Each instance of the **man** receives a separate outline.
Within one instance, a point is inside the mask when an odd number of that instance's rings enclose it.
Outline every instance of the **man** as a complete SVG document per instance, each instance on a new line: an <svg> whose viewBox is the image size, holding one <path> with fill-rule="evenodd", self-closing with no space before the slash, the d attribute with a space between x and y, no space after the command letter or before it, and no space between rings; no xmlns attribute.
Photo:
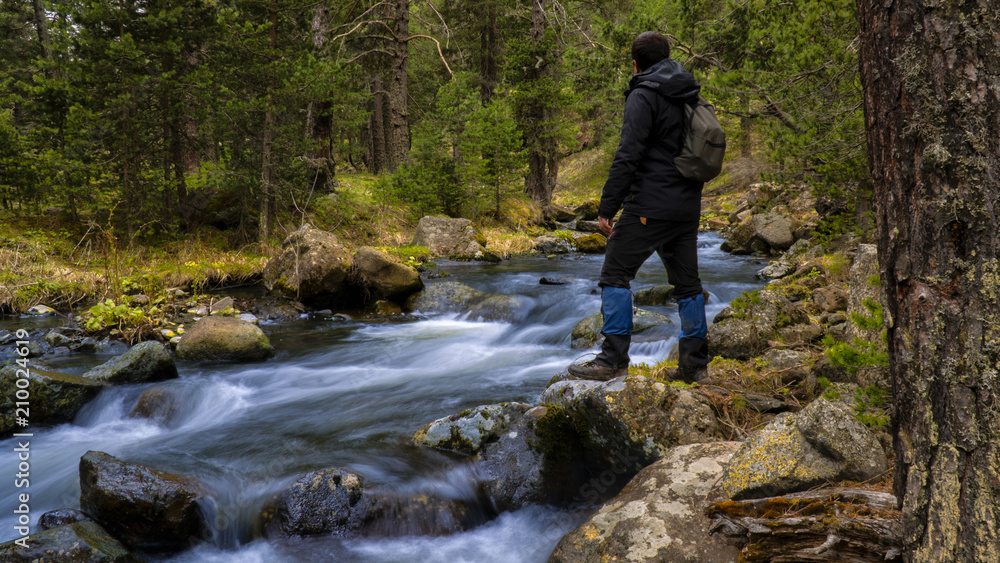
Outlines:
<svg viewBox="0 0 1000 563"><path fill-rule="evenodd" d="M605 260L599 282L602 292L602 312L604 317L602 350L594 360L569 366L569 373L576 378L606 380L627 374L632 318L632 298L630 283L640 266L655 250L665 267L679 308L681 323L677 378L693 382L703 376L708 362L704 297L697 266L697 238L703 183L683 177L672 162L682 143L684 112L682 104L697 101L701 87L682 66L669 58L670 48L668 39L657 32L644 32L633 39L632 50L634 73L627 90L621 137L602 195L599 210L599 227L608 238ZM624 203L624 209L619 221L614 223L613 218Z"/></svg>

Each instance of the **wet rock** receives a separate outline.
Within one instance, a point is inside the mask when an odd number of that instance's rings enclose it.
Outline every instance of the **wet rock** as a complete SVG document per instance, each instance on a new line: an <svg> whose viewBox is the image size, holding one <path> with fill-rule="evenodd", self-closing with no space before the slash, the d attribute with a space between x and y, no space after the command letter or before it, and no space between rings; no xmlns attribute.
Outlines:
<svg viewBox="0 0 1000 563"><path fill-rule="evenodd" d="M590 221L578 220L575 226L575 230L582 232L589 233L600 233L599 223L595 221Z"/></svg>
<svg viewBox="0 0 1000 563"><path fill-rule="evenodd" d="M575 238L575 243L578 251L585 253L604 253L606 248L607 239L603 234L597 233L596 233Z"/></svg>
<svg viewBox="0 0 1000 563"><path fill-rule="evenodd" d="M39 520L39 526L42 530L46 530L60 526L87 521L92 521L88 514L76 509L65 508L47 512L42 515Z"/></svg>
<svg viewBox="0 0 1000 563"><path fill-rule="evenodd" d="M531 306L530 300L524 297L516 295L492 295L479 302L470 309L468 319L489 322L501 322L516 323L524 320Z"/></svg>
<svg viewBox="0 0 1000 563"><path fill-rule="evenodd" d="M424 287L418 271L414 268L403 263L394 257L370 247L362 247L356 252L354 266L356 275L361 285L379 297L401 302Z"/></svg>
<svg viewBox="0 0 1000 563"><path fill-rule="evenodd" d="M753 216L755 236L764 241L771 249L778 250L786 250L794 243L793 230L795 226L791 218L779 213L771 212L766 214Z"/></svg>
<svg viewBox="0 0 1000 563"><path fill-rule="evenodd" d="M573 246L568 242L560 238L550 235L542 235L535 238L532 243L535 251L544 254L564 254L573 251Z"/></svg>
<svg viewBox="0 0 1000 563"><path fill-rule="evenodd" d="M637 470L660 458L667 449L679 445L721 440L721 429L708 401L703 395L692 390L673 387L652 379L640 376L627 376L605 382L583 381L564 381L553 384L542 393L541 402L561 407L574 418L574 425L583 435L590 459L603 460L608 467L627 459L631 467Z"/></svg>
<svg viewBox="0 0 1000 563"><path fill-rule="evenodd" d="M467 411L436 420L417 431L412 439L419 445L458 452L470 455L479 452L483 446L498 439L507 429L513 421L520 419L531 406L523 403L503 403L499 404L479 406Z"/></svg>
<svg viewBox="0 0 1000 563"><path fill-rule="evenodd" d="M29 315L38 316L50 316L55 314L58 312L56 310L50 307L45 305L40 304L31 307L25 312Z"/></svg>
<svg viewBox="0 0 1000 563"><path fill-rule="evenodd" d="M566 285L571 284L573 278L566 276L545 276L539 279L539 284L544 285Z"/></svg>
<svg viewBox="0 0 1000 563"><path fill-rule="evenodd" d="M83 521L56 527L33 534L23 540L27 547L15 543L15 540L0 544L0 560L11 563L142 563L143 560L129 552L126 547L93 521Z"/></svg>
<svg viewBox="0 0 1000 563"><path fill-rule="evenodd" d="M366 537L441 536L471 529L486 522L487 518L482 512L464 502L425 494L403 495L374 493L370 495L364 500L364 524L360 534Z"/></svg>
<svg viewBox="0 0 1000 563"><path fill-rule="evenodd" d="M593 346L602 338L601 331L603 324L603 314L598 312L582 320L575 325L571 333L572 348L588 348ZM673 324L672 320L664 315L640 309L636 309L633 316L633 341L640 341L642 333L654 328Z"/></svg>
<svg viewBox="0 0 1000 563"><path fill-rule="evenodd" d="M634 292L634 303L637 305L650 306L663 305L673 301L670 294L675 287L669 284L663 284L651 287Z"/></svg>
<svg viewBox="0 0 1000 563"><path fill-rule="evenodd" d="M573 212L578 220L590 221L594 221L598 220L599 208L600 203L598 199L591 199L574 208Z"/></svg>
<svg viewBox="0 0 1000 563"><path fill-rule="evenodd" d="M178 551L189 548L192 542L202 537L205 528L197 501L207 496L205 490L195 479L161 471L142 465L123 461L103 452L89 451L80 460L81 509L92 517L129 548L162 551Z"/></svg>
<svg viewBox="0 0 1000 563"><path fill-rule="evenodd" d="M306 224L283 241L281 252L269 261L264 270L264 285L270 290L279 292L290 298L298 299L318 307L325 307L342 304L350 300L348 289L348 277L353 261L353 256L336 235L316 228Z"/></svg>
<svg viewBox="0 0 1000 563"><path fill-rule="evenodd" d="M394 316L403 314L402 308L397 304L393 302L385 300L380 300L375 302L372 307L376 314L383 316Z"/></svg>
<svg viewBox="0 0 1000 563"><path fill-rule="evenodd" d="M446 281L428 284L424 289L410 297L404 306L407 310L425 313L465 312L473 306L486 298L487 294L478 291L464 284L457 282Z"/></svg>
<svg viewBox="0 0 1000 563"><path fill-rule="evenodd" d="M45 336L45 340L51 347L65 347L69 348L78 345L83 339L81 332L77 329L71 329L67 327L61 327L50 330Z"/></svg>
<svg viewBox="0 0 1000 563"><path fill-rule="evenodd" d="M270 538L279 537L321 535L332 535L340 537L350 537L359 532L364 522L364 506L361 502L365 490L360 476L340 468L332 467L310 472L298 479L285 489L274 496L265 506L261 515L261 525L265 536Z"/></svg>
<svg viewBox="0 0 1000 563"><path fill-rule="evenodd" d="M470 219L424 216L418 223L415 235L411 244L428 248L433 256L462 257L473 257L485 251L486 239Z"/></svg>
<svg viewBox="0 0 1000 563"><path fill-rule="evenodd" d="M179 359L198 361L253 361L265 359L275 355L267 337L259 327L236 318L228 317L205 317L198 321L183 334L177 348L177 355Z"/></svg>
<svg viewBox="0 0 1000 563"><path fill-rule="evenodd" d="M641 470L621 492L584 523L564 536L549 559L549 563L602 563L608 561L625 561L641 563L695 561L706 563L728 563L736 560L739 549L727 544L724 539L709 533L710 521L703 514L703 507L725 465L740 444L734 441L708 444L695 444L675 447L668 451L664 458Z"/></svg>
<svg viewBox="0 0 1000 563"><path fill-rule="evenodd" d="M94 380L111 384L130 383L138 383L158 381L179 377L174 359L163 344L153 341L147 341L136 345L129 349L126 353L111 360L86 372L83 376Z"/></svg>
<svg viewBox="0 0 1000 563"><path fill-rule="evenodd" d="M709 355L744 360L761 354L767 347L767 341L775 337L780 329L810 322L807 313L776 291L762 290L743 295L716 316L708 331Z"/></svg>
<svg viewBox="0 0 1000 563"><path fill-rule="evenodd" d="M810 404L797 414L783 413L761 430L751 434L735 454L722 476L720 485L725 493L733 499L758 498L805 490L820 484L848 479L862 481L877 477L889 467L885 454L875 436L849 412L821 398Z"/></svg>
<svg viewBox="0 0 1000 563"><path fill-rule="evenodd" d="M176 389L169 387L153 387L143 392L129 416L132 417L147 418L162 424L169 425L174 421L179 409L182 404L182 400Z"/></svg>
<svg viewBox="0 0 1000 563"><path fill-rule="evenodd" d="M813 302L821 311L828 312L842 311L846 310L848 303L848 297L847 292L840 288L835 286L829 286L813 290L811 297Z"/></svg>
<svg viewBox="0 0 1000 563"><path fill-rule="evenodd" d="M28 373L30 393L30 421L32 425L71 422L82 407L106 387L103 383L85 377L44 370L33 366ZM8 365L0 370L0 430L0 438L8 437L22 427L17 424L16 407L16 398L18 374L20 368L16 365Z"/></svg>
<svg viewBox="0 0 1000 563"><path fill-rule="evenodd" d="M269 299L265 298L256 300L252 306L252 310L258 318L266 320L292 320L299 319L306 311L305 307L299 303L282 299Z"/></svg>

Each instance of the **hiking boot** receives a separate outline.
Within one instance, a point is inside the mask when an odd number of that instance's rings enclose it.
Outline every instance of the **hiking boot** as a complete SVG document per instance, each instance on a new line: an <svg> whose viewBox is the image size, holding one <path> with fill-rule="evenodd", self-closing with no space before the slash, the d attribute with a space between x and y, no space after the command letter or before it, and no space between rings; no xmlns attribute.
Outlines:
<svg viewBox="0 0 1000 563"><path fill-rule="evenodd" d="M698 366L700 367L683 369L679 368L667 368L665 375L669 380L680 381L687 383L695 383L703 381L708 378L708 372L707 367L703 366Z"/></svg>
<svg viewBox="0 0 1000 563"><path fill-rule="evenodd" d="M604 381L624 376L628 374L628 367L626 366L617 368L610 366L599 364L592 360L577 364L572 364L567 368L571 379L580 379Z"/></svg>

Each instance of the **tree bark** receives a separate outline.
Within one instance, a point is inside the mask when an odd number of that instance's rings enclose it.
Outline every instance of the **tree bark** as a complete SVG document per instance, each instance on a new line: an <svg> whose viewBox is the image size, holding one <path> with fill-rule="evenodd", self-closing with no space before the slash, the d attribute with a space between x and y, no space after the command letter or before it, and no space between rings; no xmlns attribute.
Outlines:
<svg viewBox="0 0 1000 563"><path fill-rule="evenodd" d="M274 91L276 87L275 81L272 76L268 81L264 133L262 152L261 195L259 203L259 238L261 242L266 242L271 235L273 227L274 189L274 142L276 135L276 119L274 111ZM271 0L269 7L270 28L269 33L269 50L272 55L277 51L277 0Z"/></svg>
<svg viewBox="0 0 1000 563"><path fill-rule="evenodd" d="M306 128L307 136L313 140L314 147L310 156L311 165L316 171L314 186L320 193L333 193L334 172L332 130L332 119L329 112L333 104L328 100L317 100L309 103L307 110ZM314 9L311 30L312 39L315 55L320 59L326 59L329 55L326 45L330 24L329 15L330 7L325 3L318 3Z"/></svg>
<svg viewBox="0 0 1000 563"><path fill-rule="evenodd" d="M51 59L51 44L48 33L47 26L47 20L43 0L32 0L36 27L40 45L45 59Z"/></svg>
<svg viewBox="0 0 1000 563"><path fill-rule="evenodd" d="M905 561L1000 561L998 535L1000 484L1000 424L997 375L1000 368L1000 272L998 231L1000 191L1000 95L996 80L1000 69L1000 16L995 3L964 0L918 1L858 0L861 44L860 56L870 168L874 179L882 285L887 297L888 340L895 409L896 493L904 513Z"/></svg>
<svg viewBox="0 0 1000 563"><path fill-rule="evenodd" d="M525 192L540 206L545 207L550 204L556 183L558 171L558 150L555 134L551 129L555 126L555 113L550 101L543 96L537 96L528 110L528 118L531 124L528 142L528 172L525 178ZM533 0L531 16L532 25L531 36L532 41L540 45L544 39L546 26L544 0ZM550 53L544 53L538 56L538 62L530 72L532 80L537 81L551 78L553 70L547 59Z"/></svg>
<svg viewBox="0 0 1000 563"><path fill-rule="evenodd" d="M388 136L390 155L389 168L394 171L401 164L407 160L410 146L410 136L408 102L409 95L407 74L409 35L409 0L393 0L390 17L394 24L394 38L392 48L393 57L390 62L389 102L391 125Z"/></svg>

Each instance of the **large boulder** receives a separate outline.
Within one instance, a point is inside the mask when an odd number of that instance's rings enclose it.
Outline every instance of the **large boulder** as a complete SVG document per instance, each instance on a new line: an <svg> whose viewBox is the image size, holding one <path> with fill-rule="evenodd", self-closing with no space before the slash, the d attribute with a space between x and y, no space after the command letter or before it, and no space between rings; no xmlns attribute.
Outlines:
<svg viewBox="0 0 1000 563"><path fill-rule="evenodd" d="M192 542L202 538L206 529L199 501L208 496L206 489L193 478L161 471L142 465L123 461L103 452L89 451L80 460L81 509L92 517L112 534L130 548L163 551L177 551L189 548Z"/></svg>
<svg viewBox="0 0 1000 563"><path fill-rule="evenodd" d="M754 216L754 226L756 236L762 240L773 250L787 250L794 242L793 230L795 226L791 218L773 211L765 214Z"/></svg>
<svg viewBox="0 0 1000 563"><path fill-rule="evenodd" d="M674 447L660 460L640 471L621 492L581 525L564 536L549 559L549 563L602 563L608 561L624 561L642 563L695 561L705 563L729 563L736 560L740 549L727 544L721 537L709 534L710 520L703 515L703 507L725 465L740 443L733 442L706 443Z"/></svg>
<svg viewBox="0 0 1000 563"><path fill-rule="evenodd" d="M625 376L605 382L587 381L560 381L549 386L542 394L541 401L561 408L573 418L575 427L581 432L589 457L610 466L625 460L632 470L636 471L658 459L670 448L679 445L718 441L722 438L721 427L706 397L695 390L677 388L643 376Z"/></svg>
<svg viewBox="0 0 1000 563"><path fill-rule="evenodd" d="M414 443L423 446L458 452L468 455L476 453L487 443L497 440L515 420L520 419L531 406L524 403L503 403L479 406L467 411L441 418L426 425L416 432L413 438Z"/></svg>
<svg viewBox="0 0 1000 563"><path fill-rule="evenodd" d="M281 252L270 260L264 268L264 284L268 289L319 307L326 307L344 304L350 300L349 275L353 261L353 256L336 235L316 228L306 224L283 240Z"/></svg>
<svg viewBox="0 0 1000 563"><path fill-rule="evenodd" d="M365 288L379 297L401 302L410 295L422 289L423 285L419 272L414 268L403 263L394 257L368 246L359 248L355 255L354 266L354 273L359 283Z"/></svg>
<svg viewBox="0 0 1000 563"><path fill-rule="evenodd" d="M738 255L751 254L751 243L755 236L755 227L752 217L747 217L732 228L728 236L719 248L723 251ZM731 223L735 218L730 218Z"/></svg>
<svg viewBox="0 0 1000 563"><path fill-rule="evenodd" d="M135 345L124 354L116 357L101 365L86 372L84 376L100 382L113 383L138 383L159 381L178 377L178 371L174 360L164 344L154 341L148 341Z"/></svg>
<svg viewBox="0 0 1000 563"><path fill-rule="evenodd" d="M599 209L600 201L597 199L590 199L574 208L575 215L578 220L593 221L597 220L599 215Z"/></svg>
<svg viewBox="0 0 1000 563"><path fill-rule="evenodd" d="M744 360L760 354L766 349L768 340L776 337L781 329L802 324L808 325L810 321L807 313L775 290L761 290L747 293L736 299L716 316L708 331L709 355Z"/></svg>
<svg viewBox="0 0 1000 563"><path fill-rule="evenodd" d="M93 521L83 521L55 527L38 532L20 540L12 540L0 545L0 560L10 563L142 563L142 559L130 553L126 547Z"/></svg>
<svg viewBox="0 0 1000 563"><path fill-rule="evenodd" d="M179 359L200 361L204 360L217 361L253 361L267 359L275 354L267 337L259 327L237 318L229 317L203 317L183 334L177 347L177 355Z"/></svg>
<svg viewBox="0 0 1000 563"><path fill-rule="evenodd" d="M819 398L797 414L783 413L761 430L751 434L732 458L720 481L721 489L732 499L758 498L805 490L824 483L845 480L864 481L878 476L887 470L888 464L885 454L877 438L846 409Z"/></svg>
<svg viewBox="0 0 1000 563"><path fill-rule="evenodd" d="M576 348L588 348L595 345L602 337L601 332L604 322L602 313L598 312L579 321L571 331L571 347ZM648 331L656 337L662 336L657 332L651 331L656 327L661 327L673 324L672 320L667 316L641 309L636 309L633 316L633 324L632 337L635 342L643 342L643 333Z"/></svg>
<svg viewBox="0 0 1000 563"><path fill-rule="evenodd" d="M813 290L811 296L813 303L820 311L828 312L845 311L848 305L848 293L841 288L836 286L819 287Z"/></svg>
<svg viewBox="0 0 1000 563"><path fill-rule="evenodd" d="M486 298L486 294L464 284L457 282L446 281L429 284L424 289L410 297L405 304L406 309L423 313L443 313L450 312L463 313L469 311L473 306Z"/></svg>
<svg viewBox="0 0 1000 563"><path fill-rule="evenodd" d="M24 427L18 424L18 418L30 419L31 424L51 424L71 422L82 407L107 386L102 382L85 377L49 371L33 367L28 372L30 395L30 417L19 417L17 410L17 392L21 389L17 384L19 375L25 373L18 365L8 365L0 370L0 438L6 438Z"/></svg>
<svg viewBox="0 0 1000 563"><path fill-rule="evenodd" d="M419 220L412 244L416 246L422 246L428 248L433 255L467 259L472 258L485 252L486 239L470 219L426 216Z"/></svg>

